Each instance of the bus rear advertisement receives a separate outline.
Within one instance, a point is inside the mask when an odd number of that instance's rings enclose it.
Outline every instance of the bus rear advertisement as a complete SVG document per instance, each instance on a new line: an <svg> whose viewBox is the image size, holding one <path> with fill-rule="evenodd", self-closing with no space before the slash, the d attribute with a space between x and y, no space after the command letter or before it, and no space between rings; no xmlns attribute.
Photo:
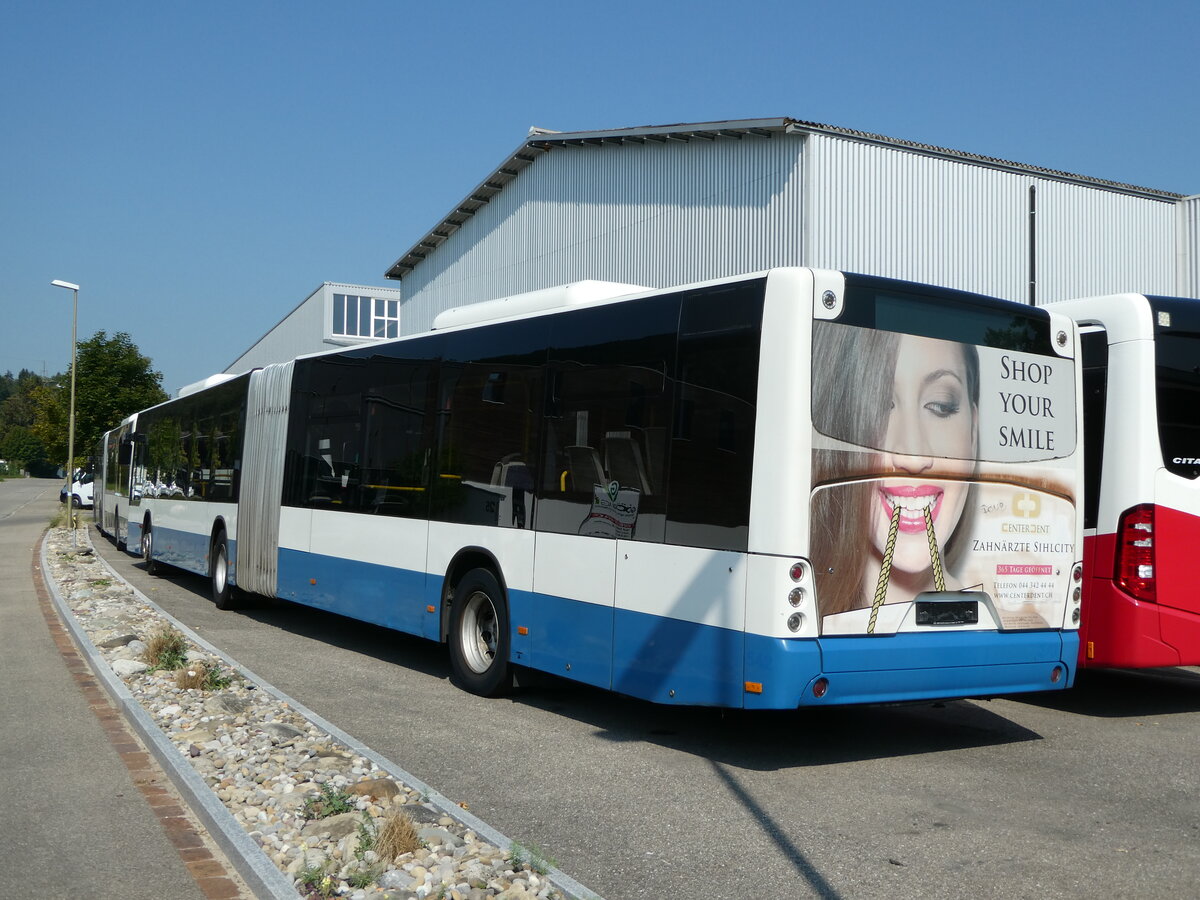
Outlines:
<svg viewBox="0 0 1200 900"><path fill-rule="evenodd" d="M132 416L107 435L97 520L120 544L139 549L152 573L166 564L209 577L217 605L234 606L242 592L272 596L447 643L455 683L482 696L503 693L518 666L539 670L660 703L766 708L992 695L1068 688L1077 668L1082 563L1080 374L1077 325L1065 314L956 291L832 271L786 268L665 290L590 282L449 310L430 332L301 358L224 380Z"/></svg>

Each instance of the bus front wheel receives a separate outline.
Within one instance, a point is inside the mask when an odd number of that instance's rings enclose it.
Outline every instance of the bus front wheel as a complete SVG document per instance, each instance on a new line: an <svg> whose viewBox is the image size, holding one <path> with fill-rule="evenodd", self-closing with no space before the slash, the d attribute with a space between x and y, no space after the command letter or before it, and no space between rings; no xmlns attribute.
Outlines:
<svg viewBox="0 0 1200 900"><path fill-rule="evenodd" d="M468 572L457 585L452 603L449 642L452 671L456 682L467 691L483 696L500 696L512 686L512 674L509 664L510 635L508 610L504 593L495 575L487 569L477 568Z"/></svg>
<svg viewBox="0 0 1200 900"><path fill-rule="evenodd" d="M236 604L236 590L229 580L229 560L227 539L224 531L219 531L213 540L211 554L210 570L213 602L218 609L227 610L235 608Z"/></svg>

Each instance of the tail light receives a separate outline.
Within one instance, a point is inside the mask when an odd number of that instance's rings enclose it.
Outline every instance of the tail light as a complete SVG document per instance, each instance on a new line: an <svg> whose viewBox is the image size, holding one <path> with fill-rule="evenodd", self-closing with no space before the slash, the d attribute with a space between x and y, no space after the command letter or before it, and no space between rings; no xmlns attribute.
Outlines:
<svg viewBox="0 0 1200 900"><path fill-rule="evenodd" d="M1138 600L1154 602L1156 597L1154 535L1154 507L1150 504L1142 504L1125 511L1120 519L1117 535L1117 548L1114 580L1121 589Z"/></svg>

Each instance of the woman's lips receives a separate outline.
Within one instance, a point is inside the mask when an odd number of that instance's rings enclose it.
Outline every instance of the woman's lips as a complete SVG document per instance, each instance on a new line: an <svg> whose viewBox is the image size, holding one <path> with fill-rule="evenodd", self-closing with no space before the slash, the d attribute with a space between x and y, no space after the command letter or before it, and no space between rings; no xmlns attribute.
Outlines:
<svg viewBox="0 0 1200 900"><path fill-rule="evenodd" d="M879 491L880 500L886 519L890 521L894 509L898 507L901 511L898 525L899 531L907 534L924 533L926 530L924 510L929 507L931 519L936 521L943 497L943 489L933 485L899 485L897 486L880 486Z"/></svg>

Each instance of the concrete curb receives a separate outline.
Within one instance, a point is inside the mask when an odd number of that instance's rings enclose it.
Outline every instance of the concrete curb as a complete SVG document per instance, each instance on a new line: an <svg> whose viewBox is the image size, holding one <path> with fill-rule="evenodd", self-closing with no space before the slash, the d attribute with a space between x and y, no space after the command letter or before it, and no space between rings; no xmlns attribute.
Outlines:
<svg viewBox="0 0 1200 900"><path fill-rule="evenodd" d="M42 573L58 610L94 671L185 797L194 802L192 807L251 888L257 891L260 884L265 897L295 899L298 895L289 878L280 872L235 820L222 803L138 703L84 633L47 573L44 538L41 550ZM92 546L90 529L86 529L87 547L114 578L131 589L141 602L145 603L197 645L273 697L286 703L296 712L359 755L370 760L392 778L422 793L438 810L501 849L508 850L513 842L506 836L386 758L247 669L157 605L134 586L128 583ZM548 868L544 877L570 900L604 900L600 896L556 868Z"/></svg>

